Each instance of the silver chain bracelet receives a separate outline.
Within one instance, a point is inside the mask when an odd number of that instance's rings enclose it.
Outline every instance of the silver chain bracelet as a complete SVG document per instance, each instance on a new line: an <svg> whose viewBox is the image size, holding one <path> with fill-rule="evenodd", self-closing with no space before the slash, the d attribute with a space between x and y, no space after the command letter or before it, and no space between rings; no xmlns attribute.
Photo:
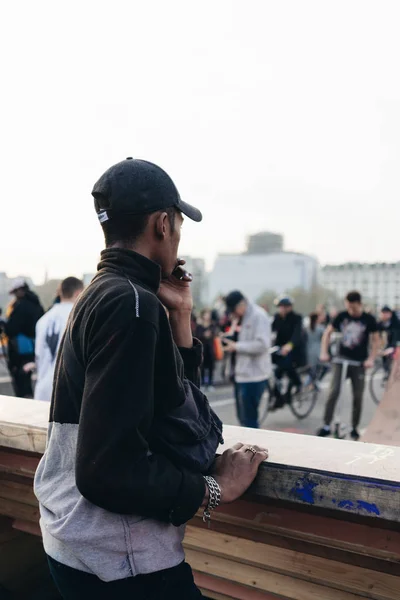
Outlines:
<svg viewBox="0 0 400 600"><path fill-rule="evenodd" d="M203 522L207 522L211 520L211 511L218 507L221 502L221 489L218 483L213 477L209 476L204 476L207 485L209 490L209 496L208 503L204 510L203 515Z"/></svg>

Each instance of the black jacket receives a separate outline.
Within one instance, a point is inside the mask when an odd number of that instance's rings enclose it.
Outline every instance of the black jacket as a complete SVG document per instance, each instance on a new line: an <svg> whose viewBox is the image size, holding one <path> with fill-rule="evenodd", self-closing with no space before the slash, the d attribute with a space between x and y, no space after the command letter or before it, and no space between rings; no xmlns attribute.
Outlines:
<svg viewBox="0 0 400 600"><path fill-rule="evenodd" d="M378 324L379 331L387 333L387 347L396 347L397 343L400 342L400 321L396 314L393 311L390 321L386 322L381 321Z"/></svg>
<svg viewBox="0 0 400 600"><path fill-rule="evenodd" d="M305 337L302 316L294 312L289 312L284 319L277 313L274 318L272 326L272 331L276 333L275 344L281 347L290 342L293 346L292 357L299 364L304 362L305 358Z"/></svg>
<svg viewBox="0 0 400 600"><path fill-rule="evenodd" d="M5 332L9 338L13 338L20 334L23 334L30 338L35 338L35 329L38 319L45 313L36 294L30 290L28 290L24 297L15 301L11 315L5 325Z"/></svg>
<svg viewBox="0 0 400 600"><path fill-rule="evenodd" d="M144 257L128 250L110 249L103 252L97 275L75 304L62 344L57 363L50 418L53 422L79 424L76 463L76 484L81 494L93 503L109 511L124 514L134 513L179 525L190 519L201 505L206 490L202 475L179 465L155 450L151 443L153 423L183 403L188 379L198 384L198 372L202 357L202 346L198 343L191 349L178 349L173 340L169 323L165 310L155 295L160 285L160 267Z"/></svg>

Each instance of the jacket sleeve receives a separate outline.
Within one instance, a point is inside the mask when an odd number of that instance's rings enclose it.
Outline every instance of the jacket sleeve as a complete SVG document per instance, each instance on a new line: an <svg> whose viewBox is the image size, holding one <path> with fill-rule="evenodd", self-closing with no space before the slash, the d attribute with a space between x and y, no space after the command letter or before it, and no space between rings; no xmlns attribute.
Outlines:
<svg viewBox="0 0 400 600"><path fill-rule="evenodd" d="M201 380L200 373L200 369L203 359L203 347L198 339L194 338L193 341L193 347L189 349L187 348L179 348L180 353L184 364L184 369L185 377L193 383L198 387L200 387Z"/></svg>
<svg viewBox="0 0 400 600"><path fill-rule="evenodd" d="M173 465L164 455L151 454L144 433L150 428L153 415L154 360L157 337L154 325L140 318L134 318L129 326L113 329L108 322L107 336L99 336L88 353L78 437L76 463L76 483L81 494L91 502L109 511L122 514L136 514L179 525L189 520L201 505L206 490L203 476Z"/></svg>
<svg viewBox="0 0 400 600"><path fill-rule="evenodd" d="M5 329L6 335L10 338L16 337L20 333L24 330L26 321L26 314L23 306L19 303L14 309L5 325Z"/></svg>
<svg viewBox="0 0 400 600"><path fill-rule="evenodd" d="M256 332L254 339L247 341L238 341L236 344L236 352L240 354L257 355L262 354L270 348L271 342L271 327L269 318L265 315L259 314L256 318L255 328Z"/></svg>

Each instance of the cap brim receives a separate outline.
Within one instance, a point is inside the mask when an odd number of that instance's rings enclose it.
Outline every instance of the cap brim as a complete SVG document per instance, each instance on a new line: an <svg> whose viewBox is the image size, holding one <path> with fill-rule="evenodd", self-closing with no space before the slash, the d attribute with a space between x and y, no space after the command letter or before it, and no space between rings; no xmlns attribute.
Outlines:
<svg viewBox="0 0 400 600"><path fill-rule="evenodd" d="M181 212L186 216L192 220L196 222L201 222L203 217L202 218L202 213L198 209L191 205L185 202L180 199L177 207L178 207Z"/></svg>

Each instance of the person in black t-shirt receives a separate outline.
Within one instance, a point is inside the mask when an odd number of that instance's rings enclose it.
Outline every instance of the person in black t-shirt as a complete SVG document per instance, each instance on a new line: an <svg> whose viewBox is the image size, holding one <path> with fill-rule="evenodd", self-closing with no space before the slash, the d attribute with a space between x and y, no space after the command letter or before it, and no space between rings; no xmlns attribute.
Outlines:
<svg viewBox="0 0 400 600"><path fill-rule="evenodd" d="M328 351L330 338L333 331L339 331L342 335L339 350L339 357L348 359L360 363L360 366L349 366L347 374L351 381L353 392L353 408L351 437L355 440L359 439L358 427L361 415L365 378L365 369L373 367L378 351L380 342L377 323L375 318L363 310L361 295L355 291L349 293L346 298L346 310L338 314L327 328L322 339L320 361L325 362L329 361L329 355ZM334 364L331 387L325 410L324 425L316 434L324 438L331 433L330 425L332 421L337 400L340 394L342 368L342 364ZM372 339L371 349L369 352L370 340L370 335Z"/></svg>

